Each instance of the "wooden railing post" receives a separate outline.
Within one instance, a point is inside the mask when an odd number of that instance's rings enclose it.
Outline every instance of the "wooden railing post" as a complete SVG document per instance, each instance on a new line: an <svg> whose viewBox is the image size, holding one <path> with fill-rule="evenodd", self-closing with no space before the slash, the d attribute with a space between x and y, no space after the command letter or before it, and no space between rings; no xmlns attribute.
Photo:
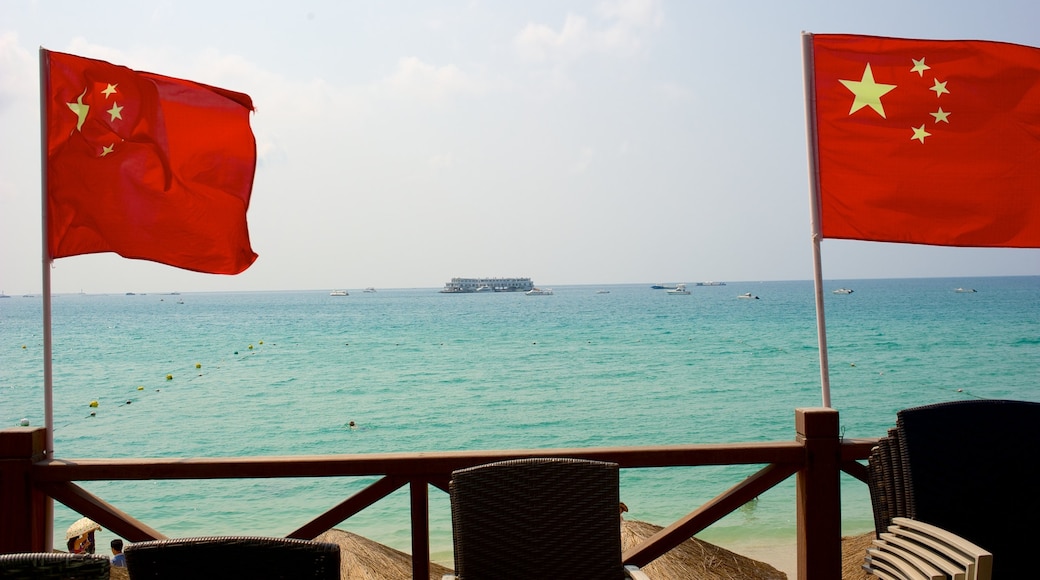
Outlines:
<svg viewBox="0 0 1040 580"><path fill-rule="evenodd" d="M840 443L838 425L838 412L830 408L805 408L796 410L796 422L797 440L805 446L805 466L797 475L796 495L797 511L797 563L799 580L830 580L841 577L842 564L841 547L840 456Z"/></svg>
<svg viewBox="0 0 1040 580"><path fill-rule="evenodd" d="M420 479L412 479L410 483L410 500L412 543L413 580L429 579L430 572L429 517L429 487L427 481Z"/></svg>
<svg viewBox="0 0 1040 580"><path fill-rule="evenodd" d="M30 477L30 469L34 462L43 460L45 456L46 432L42 427L15 427L0 430L0 519L0 553L37 552L50 551L52 542L50 535L52 511L52 503L46 495L34 489Z"/></svg>

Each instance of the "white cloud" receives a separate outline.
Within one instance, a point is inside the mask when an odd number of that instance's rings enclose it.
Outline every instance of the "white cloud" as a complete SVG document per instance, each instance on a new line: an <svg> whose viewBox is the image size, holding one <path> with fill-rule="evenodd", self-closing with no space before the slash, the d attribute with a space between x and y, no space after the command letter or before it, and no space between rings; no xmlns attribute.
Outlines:
<svg viewBox="0 0 1040 580"><path fill-rule="evenodd" d="M585 146L580 149L576 161L571 165L570 170L572 174L579 174L587 172L587 171L592 164L595 158L595 151L592 147Z"/></svg>
<svg viewBox="0 0 1040 580"><path fill-rule="evenodd" d="M378 83L377 89L397 98L435 101L460 95L471 96L485 93L488 87L482 82L470 76L454 65L437 66L426 63L415 57L407 57L399 60L397 67L393 74Z"/></svg>
<svg viewBox="0 0 1040 580"><path fill-rule="evenodd" d="M431 156L428 160L427 163L429 167L436 170L441 169L449 169L455 165L455 160L454 155L450 153L440 154Z"/></svg>
<svg viewBox="0 0 1040 580"><path fill-rule="evenodd" d="M599 20L592 22L585 16L569 13L558 31L547 25L539 23L529 23L514 37L514 48L521 59L530 62L545 62L568 63L593 54L628 56L639 54L643 50L645 34L663 25L664 14L658 0L622 0L602 3L598 10Z"/></svg>

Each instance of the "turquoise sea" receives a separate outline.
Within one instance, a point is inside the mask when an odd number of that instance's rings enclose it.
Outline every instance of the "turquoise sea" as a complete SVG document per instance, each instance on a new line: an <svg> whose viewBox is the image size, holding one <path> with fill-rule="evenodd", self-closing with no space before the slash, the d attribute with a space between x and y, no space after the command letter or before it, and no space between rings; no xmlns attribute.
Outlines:
<svg viewBox="0 0 1040 580"><path fill-rule="evenodd" d="M676 296L650 288L651 282L633 285L556 287L552 296L499 293L445 295L436 288L353 290L345 297L329 296L329 291L120 295L59 295L53 297L55 447L58 457L205 457L744 442L794 439L794 408L821 406L814 295L811 281L732 283L711 287L692 287L690 296ZM1000 278L827 281L825 300L833 401L846 437L882 437L900 408L964 398L1040 399L1040 276ZM356 479L92 482L84 487L169 536L228 534L285 535L369 482ZM43 423L42 298L17 296L0 300L0 427ZM738 466L624 471L621 494L633 518L666 526L758 469ZM701 538L724 545L739 541L795 541L794 484L793 478L702 533ZM402 491L338 526L409 552L407 493ZM843 483L843 524L848 534L872 529L869 501L864 485L846 477ZM431 547L434 559L451 565L448 496L431 489ZM55 517L56 546L76 515L58 504ZM831 294L838 287L853 288L853 294ZM744 291L760 299L737 299Z"/></svg>

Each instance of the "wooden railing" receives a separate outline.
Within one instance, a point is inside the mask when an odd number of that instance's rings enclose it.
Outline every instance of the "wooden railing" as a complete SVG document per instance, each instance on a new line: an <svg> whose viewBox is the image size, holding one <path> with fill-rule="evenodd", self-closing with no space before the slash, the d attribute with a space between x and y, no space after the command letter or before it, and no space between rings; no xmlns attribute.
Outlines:
<svg viewBox="0 0 1040 580"><path fill-rule="evenodd" d="M410 492L413 579L427 578L430 559L428 510L430 485L446 492L452 470L499 460L528 457L572 457L616 462L623 469L719 465L765 465L759 471L623 554L624 563L644 566L789 477L796 474L798 578L802 580L832 580L841 576L839 474L843 471L865 482L865 467L859 461L867 458L877 439L843 440L838 435L838 413L831 409L796 409L796 440L787 442L662 446L312 456L172 459L63 459L46 457L44 429L27 427L0 430L0 554L52 549L52 498L130 542L166 538L163 534L75 484L84 481L381 476L377 481L292 532L289 537L311 539L408 484Z"/></svg>

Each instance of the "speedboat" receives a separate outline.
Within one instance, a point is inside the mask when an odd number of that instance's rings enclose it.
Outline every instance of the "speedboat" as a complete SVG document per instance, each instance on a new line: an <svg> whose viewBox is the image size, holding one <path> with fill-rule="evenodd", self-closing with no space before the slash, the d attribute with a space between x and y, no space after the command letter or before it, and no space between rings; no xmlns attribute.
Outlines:
<svg viewBox="0 0 1040 580"><path fill-rule="evenodd" d="M840 288L833 291L834 294L849 294L853 293L853 289L844 288Z"/></svg>
<svg viewBox="0 0 1040 580"><path fill-rule="evenodd" d="M347 291L345 290L334 290L330 292L330 296L347 296L349 295Z"/></svg>
<svg viewBox="0 0 1040 580"><path fill-rule="evenodd" d="M529 295L553 295L553 291L551 288L541 289L536 287L528 291L524 294Z"/></svg>
<svg viewBox="0 0 1040 580"><path fill-rule="evenodd" d="M748 292L737 296L737 298L742 299L755 299L755 300L759 299L759 297L751 294L752 293Z"/></svg>
<svg viewBox="0 0 1040 580"><path fill-rule="evenodd" d="M373 287L368 287L363 290L364 293L375 293L376 291L377 290Z"/></svg>
<svg viewBox="0 0 1040 580"><path fill-rule="evenodd" d="M978 292L974 289L957 287L955 290L956 293L973 293Z"/></svg>
<svg viewBox="0 0 1040 580"><path fill-rule="evenodd" d="M686 288L685 284L677 284L675 287L666 291L667 294L676 295L688 295L691 293Z"/></svg>

